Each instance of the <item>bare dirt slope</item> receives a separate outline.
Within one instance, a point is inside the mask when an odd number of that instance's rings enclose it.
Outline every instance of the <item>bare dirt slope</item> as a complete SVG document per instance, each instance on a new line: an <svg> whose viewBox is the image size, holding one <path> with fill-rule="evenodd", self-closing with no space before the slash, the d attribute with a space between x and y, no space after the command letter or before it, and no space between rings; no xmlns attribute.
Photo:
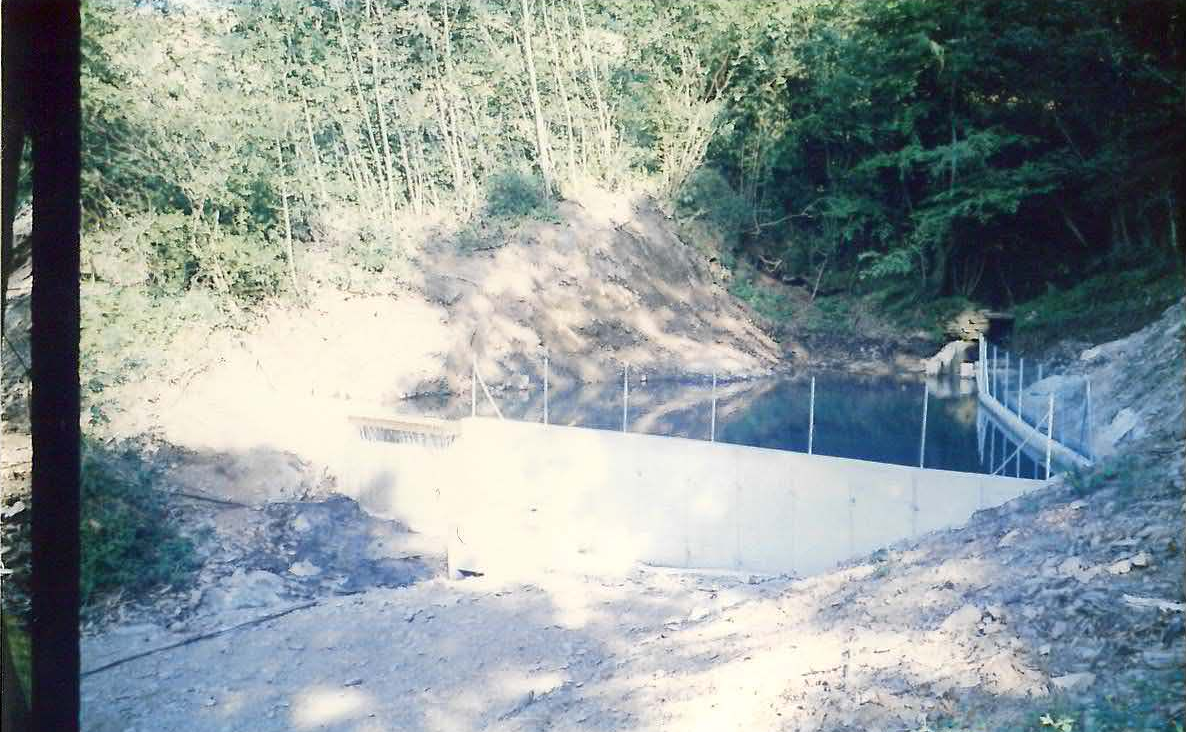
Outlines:
<svg viewBox="0 0 1186 732"><path fill-rule="evenodd" d="M611 207L586 207L570 202L560 204L558 223L528 221L488 239L475 251L461 251L452 237L427 242L409 274L383 294L353 294L313 280L306 307L276 307L246 333L194 326L180 333L170 347L170 373L120 388L120 409L111 410L111 429L118 434L135 435L153 430L173 444L194 449L245 450L267 447L315 458L317 445L330 438L316 433L317 415L352 404L393 406L406 396L439 392L468 393L473 358L491 389L541 388L544 354L549 355L552 387L560 389L573 382L609 382L621 379L623 364L629 361L632 378L705 378L715 371L722 380L767 375L780 366L780 350L712 276L707 259L673 235L671 223L649 198L640 198ZM307 272L323 276L331 267L313 251L301 263Z"/></svg>

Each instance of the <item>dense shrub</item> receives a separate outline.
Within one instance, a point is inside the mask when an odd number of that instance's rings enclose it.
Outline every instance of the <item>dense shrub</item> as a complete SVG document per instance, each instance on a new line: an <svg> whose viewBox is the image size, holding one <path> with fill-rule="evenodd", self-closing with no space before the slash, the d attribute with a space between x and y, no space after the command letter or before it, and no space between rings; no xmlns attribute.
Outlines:
<svg viewBox="0 0 1186 732"><path fill-rule="evenodd" d="M193 569L195 562L192 543L180 535L169 515L162 495L153 489L156 471L133 449L127 446L116 450L84 439L81 476L81 598L84 605L91 604L105 594L118 591L133 595L155 587L182 582Z"/></svg>
<svg viewBox="0 0 1186 732"><path fill-rule="evenodd" d="M526 217L548 219L555 216L554 206L541 181L533 177L517 171L504 171L491 176L487 184L486 205L486 213L493 217L516 218Z"/></svg>
<svg viewBox="0 0 1186 732"><path fill-rule="evenodd" d="M735 244L744 228L750 221L752 214L746 201L730 185L720 172L711 168L700 168L690 176L677 195L675 200L677 214L683 218L701 218L713 227L727 245Z"/></svg>

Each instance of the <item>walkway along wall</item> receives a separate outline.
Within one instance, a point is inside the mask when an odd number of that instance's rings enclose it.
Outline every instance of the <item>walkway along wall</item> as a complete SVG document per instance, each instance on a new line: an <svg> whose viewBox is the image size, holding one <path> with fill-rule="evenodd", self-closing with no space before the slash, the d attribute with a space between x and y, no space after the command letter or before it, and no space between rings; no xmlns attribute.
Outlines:
<svg viewBox="0 0 1186 732"><path fill-rule="evenodd" d="M667 566L733 569L770 573L822 571L842 558L875 549L911 535L962 523L978 508L997 505L1039 485L1041 481L917 468L695 440L467 417L448 449L359 441L349 457L352 470L340 486L371 510L405 521L413 529L439 537L448 544L451 568L494 573L504 576L529 576L544 569L620 573L639 561Z"/></svg>

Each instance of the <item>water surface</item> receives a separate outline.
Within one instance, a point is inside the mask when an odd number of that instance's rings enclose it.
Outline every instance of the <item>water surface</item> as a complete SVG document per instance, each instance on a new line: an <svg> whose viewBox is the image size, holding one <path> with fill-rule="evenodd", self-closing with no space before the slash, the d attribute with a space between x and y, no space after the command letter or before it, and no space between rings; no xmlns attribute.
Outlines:
<svg viewBox="0 0 1186 732"><path fill-rule="evenodd" d="M811 376L806 375L717 384L714 426L711 383L632 382L625 396L621 383L582 385L566 390L548 392L548 423L612 430L623 430L623 405L625 401L625 428L632 432L699 439L801 452L811 451L818 454L905 465L960 471L1039 477L1043 468L1034 445L1014 457L1017 447L980 414L972 382L902 376L872 377L833 372L815 373L814 429L810 430ZM492 392L504 418L540 422L544 421L544 394L537 383L527 390ZM400 406L408 412L454 418L470 415L471 406L469 394L446 398L416 399ZM493 416L495 412L484 395L479 394L478 415ZM924 390L926 395L925 447L923 427Z"/></svg>

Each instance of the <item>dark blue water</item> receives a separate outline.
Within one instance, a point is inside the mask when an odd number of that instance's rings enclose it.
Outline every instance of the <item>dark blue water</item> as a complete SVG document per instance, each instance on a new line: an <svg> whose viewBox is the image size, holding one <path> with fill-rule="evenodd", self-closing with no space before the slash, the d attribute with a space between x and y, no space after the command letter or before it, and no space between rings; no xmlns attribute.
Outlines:
<svg viewBox="0 0 1186 732"><path fill-rule="evenodd" d="M970 383L931 380L927 386L925 450L923 428L924 381L916 377L867 377L841 373L816 373L813 453L905 465L919 465L920 457L928 468L1037 477L1043 469L1024 451L1015 458L1016 447L989 424L978 424L979 407ZM715 439L721 442L804 452L808 452L811 392L810 376L786 377L717 385ZM631 383L627 400L626 429L632 432L709 440L713 435L713 390L711 385L668 382ZM620 383L587 385L548 393L548 423L614 430L623 430L623 391ZM541 422L545 416L542 387L525 390L492 392L505 418ZM417 399L400 405L410 413L456 418L470 415L469 394L446 399ZM478 415L493 416L495 411L479 393Z"/></svg>

